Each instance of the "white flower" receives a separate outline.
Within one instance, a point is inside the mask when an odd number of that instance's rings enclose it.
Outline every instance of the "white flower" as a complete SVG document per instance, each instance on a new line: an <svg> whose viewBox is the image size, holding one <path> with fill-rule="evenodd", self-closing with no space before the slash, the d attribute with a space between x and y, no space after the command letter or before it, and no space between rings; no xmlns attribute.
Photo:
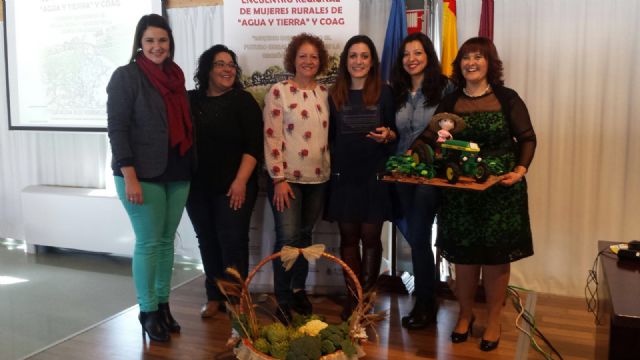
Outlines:
<svg viewBox="0 0 640 360"><path fill-rule="evenodd" d="M322 321L318 320L311 320L304 325L298 328L298 331L303 333L309 336L317 336L321 330L322 330L328 326L328 324Z"/></svg>
<svg viewBox="0 0 640 360"><path fill-rule="evenodd" d="M368 339L368 337L366 333L366 329L363 327L359 325L357 325L353 332L353 338L357 339L366 340Z"/></svg>

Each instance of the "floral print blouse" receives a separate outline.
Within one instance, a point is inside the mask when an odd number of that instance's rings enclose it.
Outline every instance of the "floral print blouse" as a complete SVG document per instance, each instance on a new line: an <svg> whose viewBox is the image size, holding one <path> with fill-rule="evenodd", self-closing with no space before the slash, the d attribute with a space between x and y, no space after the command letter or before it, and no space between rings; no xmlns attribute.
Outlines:
<svg viewBox="0 0 640 360"><path fill-rule="evenodd" d="M265 97L265 105L263 113L264 125L264 144L265 164L271 178L275 180L284 178L291 183L315 184L326 182L330 175L330 158L328 146L329 115L328 102L328 89L323 85L318 85L312 90L299 89L292 81L283 81L273 85Z"/></svg>

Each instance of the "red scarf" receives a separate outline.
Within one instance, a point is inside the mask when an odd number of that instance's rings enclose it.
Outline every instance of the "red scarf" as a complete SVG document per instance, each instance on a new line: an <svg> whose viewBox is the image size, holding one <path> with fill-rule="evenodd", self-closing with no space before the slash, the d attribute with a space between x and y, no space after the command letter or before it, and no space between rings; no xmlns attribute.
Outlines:
<svg viewBox="0 0 640 360"><path fill-rule="evenodd" d="M188 149L192 146L193 140L192 124L188 105L186 97L185 80L184 75L179 66L169 59L164 62L162 69L146 57L141 53L136 56L136 63L154 86L161 94L165 103L168 121L170 146L173 148L178 145L181 156L185 154Z"/></svg>

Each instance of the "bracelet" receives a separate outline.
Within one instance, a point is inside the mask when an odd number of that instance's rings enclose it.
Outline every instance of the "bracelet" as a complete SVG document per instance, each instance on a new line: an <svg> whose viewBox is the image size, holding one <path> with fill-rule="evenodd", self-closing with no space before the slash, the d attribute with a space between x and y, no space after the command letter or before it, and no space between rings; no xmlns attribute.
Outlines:
<svg viewBox="0 0 640 360"><path fill-rule="evenodd" d="M278 178L273 180L273 184L275 185L286 182L286 178Z"/></svg>

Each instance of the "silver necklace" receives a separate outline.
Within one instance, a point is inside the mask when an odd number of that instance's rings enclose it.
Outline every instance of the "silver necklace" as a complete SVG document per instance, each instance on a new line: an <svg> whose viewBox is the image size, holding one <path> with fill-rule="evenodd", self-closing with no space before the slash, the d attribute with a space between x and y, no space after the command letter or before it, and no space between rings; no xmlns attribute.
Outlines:
<svg viewBox="0 0 640 360"><path fill-rule="evenodd" d="M481 93L477 95L473 95L468 92L466 88L466 87L462 89L464 94L469 97L474 98L482 96L488 93L491 89L491 85L489 83L486 88Z"/></svg>

